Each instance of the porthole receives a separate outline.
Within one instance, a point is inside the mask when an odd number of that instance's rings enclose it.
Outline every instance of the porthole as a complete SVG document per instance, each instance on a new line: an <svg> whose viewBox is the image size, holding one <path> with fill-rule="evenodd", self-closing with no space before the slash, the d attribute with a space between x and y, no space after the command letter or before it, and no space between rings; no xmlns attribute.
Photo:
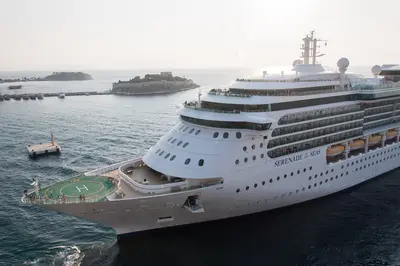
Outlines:
<svg viewBox="0 0 400 266"><path fill-rule="evenodd" d="M236 166L237 165L239 164L239 160L237 159L235 162Z"/></svg>
<svg viewBox="0 0 400 266"><path fill-rule="evenodd" d="M190 162L190 158L187 158L185 161L185 165L188 165Z"/></svg>
<svg viewBox="0 0 400 266"><path fill-rule="evenodd" d="M185 145L181 146L184 148L188 146L190 144L187 142L183 144Z"/></svg>
<svg viewBox="0 0 400 266"><path fill-rule="evenodd" d="M254 148L255 150L255 145L254 144L251 146L253 150Z"/></svg>
<svg viewBox="0 0 400 266"><path fill-rule="evenodd" d="M322 185L322 183L324 182L320 181L320 185Z"/></svg>
<svg viewBox="0 0 400 266"><path fill-rule="evenodd" d="M305 169L304 167L303 172L306 172L306 168Z"/></svg>
<svg viewBox="0 0 400 266"><path fill-rule="evenodd" d="M203 166L204 164L204 160L202 159L200 159L198 163L199 166Z"/></svg>
<svg viewBox="0 0 400 266"><path fill-rule="evenodd" d="M310 176L309 179L310 180L313 178Z"/></svg>
<svg viewBox="0 0 400 266"><path fill-rule="evenodd" d="M300 170L299 171L298 169L297 174L300 174Z"/></svg>
<svg viewBox="0 0 400 266"><path fill-rule="evenodd" d="M219 135L219 133L218 132L214 132L213 137L213 138L217 138Z"/></svg>
<svg viewBox="0 0 400 266"><path fill-rule="evenodd" d="M195 134L196 135L198 135L201 131L202 130L197 130Z"/></svg>
<svg viewBox="0 0 400 266"><path fill-rule="evenodd" d="M177 146L180 146L182 143L182 141L179 141L177 144Z"/></svg>
<svg viewBox="0 0 400 266"><path fill-rule="evenodd" d="M263 187L265 185L265 181L263 181L262 183Z"/></svg>
<svg viewBox="0 0 400 266"><path fill-rule="evenodd" d="M193 127L189 132L189 134L193 133L195 129Z"/></svg>
<svg viewBox="0 0 400 266"><path fill-rule="evenodd" d="M328 181L328 179L326 179L325 182L326 184Z"/></svg>
<svg viewBox="0 0 400 266"><path fill-rule="evenodd" d="M358 160L357 159L356 164L358 164Z"/></svg>
<svg viewBox="0 0 400 266"><path fill-rule="evenodd" d="M284 178L287 178L287 174L284 174Z"/></svg>
<svg viewBox="0 0 400 266"><path fill-rule="evenodd" d="M312 170L312 166L310 166L309 168L310 172Z"/></svg>
<svg viewBox="0 0 400 266"><path fill-rule="evenodd" d="M311 185L310 186L309 184L308 189L311 189Z"/></svg>
<svg viewBox="0 0 400 266"><path fill-rule="evenodd" d="M352 162L351 165L354 165L354 162Z"/></svg>
<svg viewBox="0 0 400 266"><path fill-rule="evenodd" d="M332 172L335 170L331 169L331 173Z"/></svg>
<svg viewBox="0 0 400 266"><path fill-rule="evenodd" d="M260 148L264 147L263 146L263 143L260 143Z"/></svg>
<svg viewBox="0 0 400 266"><path fill-rule="evenodd" d="M321 171L320 176L323 176L323 172L322 173Z"/></svg>
<svg viewBox="0 0 400 266"><path fill-rule="evenodd" d="M333 177L331 177L330 179L332 182L333 178Z"/></svg>
<svg viewBox="0 0 400 266"><path fill-rule="evenodd" d="M291 176L295 175L293 174L295 173L291 172Z"/></svg>
<svg viewBox="0 0 400 266"><path fill-rule="evenodd" d="M236 135L237 139L240 139L242 135L241 136L241 132L236 132Z"/></svg>
<svg viewBox="0 0 400 266"><path fill-rule="evenodd" d="M177 139L173 139L171 143L174 144L175 143Z"/></svg>
<svg viewBox="0 0 400 266"><path fill-rule="evenodd" d="M167 159L170 155L170 153L167 153L164 158Z"/></svg>
<svg viewBox="0 0 400 266"><path fill-rule="evenodd" d="M256 184L254 184L254 188L257 188L258 185Z"/></svg>
<svg viewBox="0 0 400 266"><path fill-rule="evenodd" d="M296 192L297 194L299 191L299 189L297 189Z"/></svg>
<svg viewBox="0 0 400 266"><path fill-rule="evenodd" d="M171 155L170 161L173 161L176 157L174 154L172 157Z"/></svg>
<svg viewBox="0 0 400 266"><path fill-rule="evenodd" d="M302 191L305 191L305 187L304 188L303 186Z"/></svg>
<svg viewBox="0 0 400 266"><path fill-rule="evenodd" d="M253 158L253 161L256 160L256 156L251 157Z"/></svg>
<svg viewBox="0 0 400 266"><path fill-rule="evenodd" d="M229 137L229 133L228 132L224 132L223 134L223 138L227 139Z"/></svg>
<svg viewBox="0 0 400 266"><path fill-rule="evenodd" d="M279 175L277 178L277 181L281 180L280 179Z"/></svg>
<svg viewBox="0 0 400 266"><path fill-rule="evenodd" d="M315 188L317 185L317 183L315 183L314 186Z"/></svg>
<svg viewBox="0 0 400 266"><path fill-rule="evenodd" d="M244 157L244 161L246 164L248 160L247 156L245 159Z"/></svg>
<svg viewBox="0 0 400 266"><path fill-rule="evenodd" d="M344 167L344 165L342 165L341 168L342 170Z"/></svg>
<svg viewBox="0 0 400 266"><path fill-rule="evenodd" d="M330 173L329 172L328 169L325 173L326 174Z"/></svg>
<svg viewBox="0 0 400 266"><path fill-rule="evenodd" d="M161 156L164 154L164 151L163 151L158 155Z"/></svg>
<svg viewBox="0 0 400 266"><path fill-rule="evenodd" d="M245 151L247 151L247 147L245 146L243 147L243 151L247 152Z"/></svg>
<svg viewBox="0 0 400 266"><path fill-rule="evenodd" d="M174 137L170 137L168 140L168 142L172 140L173 138Z"/></svg>
<svg viewBox="0 0 400 266"><path fill-rule="evenodd" d="M240 191L240 189L238 189L237 188L236 193L239 193Z"/></svg>
<svg viewBox="0 0 400 266"><path fill-rule="evenodd" d="M264 158L264 154L261 154L260 157L263 158Z"/></svg>
<svg viewBox="0 0 400 266"><path fill-rule="evenodd" d="M249 190L249 186L246 186L246 190Z"/></svg>
<svg viewBox="0 0 400 266"><path fill-rule="evenodd" d="M156 152L157 155L159 153L161 149L158 149Z"/></svg>
<svg viewBox="0 0 400 266"><path fill-rule="evenodd" d="M315 174L314 178L317 178L318 176L319 175Z"/></svg>
<svg viewBox="0 0 400 266"><path fill-rule="evenodd" d="M274 181L271 179L268 181L271 183Z"/></svg>
<svg viewBox="0 0 400 266"><path fill-rule="evenodd" d="M348 175L348 172L346 172L346 175Z"/></svg>

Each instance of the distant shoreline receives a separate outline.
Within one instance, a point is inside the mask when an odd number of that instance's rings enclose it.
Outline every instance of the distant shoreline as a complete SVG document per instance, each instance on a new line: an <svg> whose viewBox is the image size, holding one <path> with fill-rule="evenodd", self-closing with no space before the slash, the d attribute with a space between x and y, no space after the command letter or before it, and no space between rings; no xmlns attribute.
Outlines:
<svg viewBox="0 0 400 266"><path fill-rule="evenodd" d="M0 84L5 84L10 83L21 82L42 81L76 81L93 80L92 76L86 73L80 72L53 72L52 74L47 76L43 78L39 77L25 77L14 79L1 79L0 77Z"/></svg>

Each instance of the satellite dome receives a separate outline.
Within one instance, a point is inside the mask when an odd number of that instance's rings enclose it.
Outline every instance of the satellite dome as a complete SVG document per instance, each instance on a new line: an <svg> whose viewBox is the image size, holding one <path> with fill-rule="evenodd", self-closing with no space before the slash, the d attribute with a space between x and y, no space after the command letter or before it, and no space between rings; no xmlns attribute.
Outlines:
<svg viewBox="0 0 400 266"><path fill-rule="evenodd" d="M375 75L379 75L381 71L381 66L377 65L374 65L371 69L372 74Z"/></svg>
<svg viewBox="0 0 400 266"><path fill-rule="evenodd" d="M349 65L349 60L346 58L340 58L337 63L338 68L341 69L346 69Z"/></svg>
<svg viewBox="0 0 400 266"><path fill-rule="evenodd" d="M292 65L294 67L299 64L303 64L303 61L299 59L298 59L294 61Z"/></svg>

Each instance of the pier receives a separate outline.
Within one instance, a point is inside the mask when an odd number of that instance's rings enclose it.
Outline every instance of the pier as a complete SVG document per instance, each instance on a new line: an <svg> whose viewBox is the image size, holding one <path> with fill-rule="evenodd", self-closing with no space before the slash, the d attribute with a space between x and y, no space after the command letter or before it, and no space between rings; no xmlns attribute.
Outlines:
<svg viewBox="0 0 400 266"><path fill-rule="evenodd" d="M20 99L26 100L30 99L32 100L39 99L43 99L43 97L58 97L60 93L61 92L56 92L58 93L33 93L13 94L6 94L0 95L1 98L2 96L2 100L8 100L12 99L17 100L22 100ZM88 96L99 95L103 95L114 94L110 91L109 90L105 91L95 91L75 92L63 92L63 93L66 97L71 96Z"/></svg>

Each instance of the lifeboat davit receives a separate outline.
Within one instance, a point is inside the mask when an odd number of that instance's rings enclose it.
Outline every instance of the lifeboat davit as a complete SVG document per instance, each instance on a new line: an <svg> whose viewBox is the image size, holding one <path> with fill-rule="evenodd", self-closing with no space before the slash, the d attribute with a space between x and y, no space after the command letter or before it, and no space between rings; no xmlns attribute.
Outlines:
<svg viewBox="0 0 400 266"><path fill-rule="evenodd" d="M397 131L395 130L389 130L386 134L386 139L392 139L397 136Z"/></svg>
<svg viewBox="0 0 400 266"><path fill-rule="evenodd" d="M327 157L332 157L342 154L345 149L346 148L342 145L334 145L330 147L327 150Z"/></svg>
<svg viewBox="0 0 400 266"><path fill-rule="evenodd" d="M356 140L355 140L349 144L350 148L350 150L356 150L360 149L364 147L364 141L360 139Z"/></svg>
<svg viewBox="0 0 400 266"><path fill-rule="evenodd" d="M377 144L380 143L380 142L382 138L380 135L377 135L369 137L368 142L369 146L372 146Z"/></svg>

